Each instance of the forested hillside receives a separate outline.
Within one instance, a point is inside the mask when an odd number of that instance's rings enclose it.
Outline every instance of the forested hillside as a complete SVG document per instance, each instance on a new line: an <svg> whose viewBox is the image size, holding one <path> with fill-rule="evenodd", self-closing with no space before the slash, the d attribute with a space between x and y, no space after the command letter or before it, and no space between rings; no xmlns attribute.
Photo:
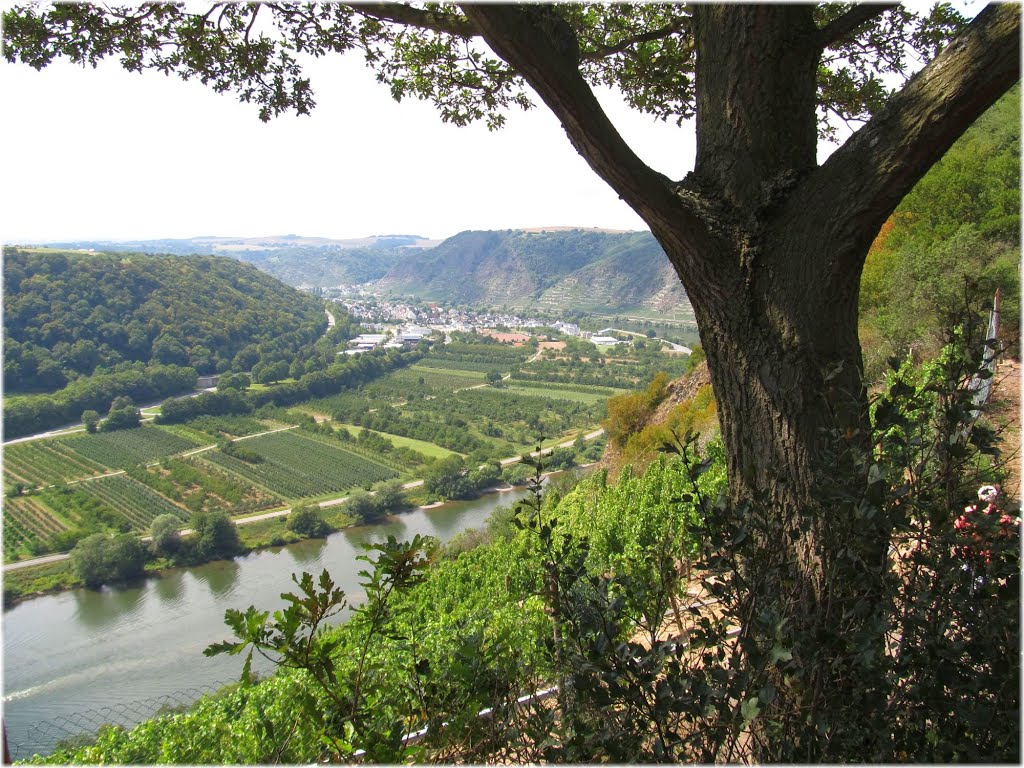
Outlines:
<svg viewBox="0 0 1024 768"><path fill-rule="evenodd" d="M861 283L861 336L869 375L880 372L887 356L915 351L919 359L932 356L944 344L943 331L951 318L961 314L967 302L977 309L1001 288L1002 338L1010 353L1019 356L1020 248L1020 89L1018 85L979 119L917 185L887 221L869 253Z"/></svg>
<svg viewBox="0 0 1024 768"><path fill-rule="evenodd" d="M466 231L446 240L438 247L407 257L375 284L382 290L455 303L520 306L547 305L552 308L615 311L638 308L661 309L689 304L684 291L662 250L649 232L613 233L578 229L553 231Z"/></svg>
<svg viewBox="0 0 1024 768"><path fill-rule="evenodd" d="M126 363L185 366L204 374L233 368L245 370L274 349L293 350L316 339L327 324L321 302L266 275L251 266L221 257L91 253L9 248L4 250L4 386L8 395L26 392L53 392L87 375L115 372Z"/></svg>

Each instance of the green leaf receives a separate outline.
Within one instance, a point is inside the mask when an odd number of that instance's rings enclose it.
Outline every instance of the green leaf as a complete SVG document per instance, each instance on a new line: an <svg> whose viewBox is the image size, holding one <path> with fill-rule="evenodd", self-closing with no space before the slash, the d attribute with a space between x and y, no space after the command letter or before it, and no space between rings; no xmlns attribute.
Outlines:
<svg viewBox="0 0 1024 768"><path fill-rule="evenodd" d="M758 698L759 697L755 696L744 701L741 706L740 711L741 716L746 723L758 716L761 711Z"/></svg>

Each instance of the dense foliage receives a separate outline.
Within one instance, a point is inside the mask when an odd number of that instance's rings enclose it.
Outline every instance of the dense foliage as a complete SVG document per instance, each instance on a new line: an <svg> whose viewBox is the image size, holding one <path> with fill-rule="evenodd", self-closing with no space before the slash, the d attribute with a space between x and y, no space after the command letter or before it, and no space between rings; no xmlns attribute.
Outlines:
<svg viewBox="0 0 1024 768"><path fill-rule="evenodd" d="M138 577L142 575L147 555L145 547L137 537L127 534L112 536L101 533L96 533L80 541L71 552L71 560L72 566L79 578L89 587L97 587L104 583Z"/></svg>
<svg viewBox="0 0 1024 768"><path fill-rule="evenodd" d="M234 368L246 371L255 361L276 351L290 355L301 345L317 339L327 323L320 301L284 285L253 268L227 258L60 252L7 248L4 253L4 387L9 392L32 390L55 391L68 382L98 372L113 372L120 363L133 362L191 367L203 374Z"/></svg>
<svg viewBox="0 0 1024 768"><path fill-rule="evenodd" d="M878 377L888 356L913 350L922 359L933 356L941 345L950 314L960 312L967 303L991 302L997 288L1002 292L1000 336L1012 354L1019 354L1020 252L1020 93L1019 85L980 118L903 200L874 243L866 261L861 290L861 332L869 374Z"/></svg>
<svg viewBox="0 0 1024 768"><path fill-rule="evenodd" d="M158 422L164 424L180 423L202 416L244 415L268 404L279 406L291 405L313 397L322 397L367 383L389 371L411 364L419 359L420 352L366 353L333 363L324 369L304 373L297 381L287 382L274 387L256 391L242 391L232 388L222 391L206 392L194 397L169 400L162 405Z"/></svg>
<svg viewBox="0 0 1024 768"><path fill-rule="evenodd" d="M7 437L12 438L74 422L83 416L85 411L108 412L111 401L120 396L126 396L137 402L143 403L191 390L196 384L197 375L194 368L170 364L121 363L113 373L98 373L80 378L50 394L4 396L4 432Z"/></svg>

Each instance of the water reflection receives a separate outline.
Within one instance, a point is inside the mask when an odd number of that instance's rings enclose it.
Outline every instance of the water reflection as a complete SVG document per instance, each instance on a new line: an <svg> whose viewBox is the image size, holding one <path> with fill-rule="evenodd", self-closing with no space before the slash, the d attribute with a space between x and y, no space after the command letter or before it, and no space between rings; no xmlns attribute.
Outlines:
<svg viewBox="0 0 1024 768"><path fill-rule="evenodd" d="M139 609L144 590L137 583L133 585L120 585L116 587L104 587L98 590L88 589L73 590L73 594L76 611L75 619L90 629L108 629L130 618Z"/></svg>
<svg viewBox="0 0 1024 768"><path fill-rule="evenodd" d="M174 571L174 572L157 576L152 581L153 592L156 594L160 601L170 607L176 606L182 599L184 591L184 573L181 571Z"/></svg>
<svg viewBox="0 0 1024 768"><path fill-rule="evenodd" d="M296 564L308 568L318 565L321 561L322 554L327 546L327 538L321 538L319 539L310 539L297 543L286 548Z"/></svg>
<svg viewBox="0 0 1024 768"><path fill-rule="evenodd" d="M240 566L236 560L229 561L218 561L206 564L191 571L198 581L205 582L212 595L220 597L231 593L240 573Z"/></svg>

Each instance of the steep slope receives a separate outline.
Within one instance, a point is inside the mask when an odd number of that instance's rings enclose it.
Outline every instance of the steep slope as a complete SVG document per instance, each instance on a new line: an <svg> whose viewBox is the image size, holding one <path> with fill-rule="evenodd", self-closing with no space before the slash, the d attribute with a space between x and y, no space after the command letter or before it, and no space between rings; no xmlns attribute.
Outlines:
<svg viewBox="0 0 1024 768"><path fill-rule="evenodd" d="M664 398L649 415L630 435L623 448L617 447L613 441L609 440L599 465L609 471L609 475L614 478L625 465L629 464L635 469L646 467L658 454L658 448L662 440L672 439L668 426L678 432L691 431L698 435L697 445L704 446L711 439L719 434L717 411L710 385L710 375L706 361L701 361L690 371L667 384Z"/></svg>
<svg viewBox="0 0 1024 768"><path fill-rule="evenodd" d="M617 310L639 308L658 310L688 304L686 296L661 248L649 232L612 233L603 230L544 230L466 231L446 240L440 246L413 255L399 263L374 285L382 291L453 303L542 307L553 309Z"/></svg>

